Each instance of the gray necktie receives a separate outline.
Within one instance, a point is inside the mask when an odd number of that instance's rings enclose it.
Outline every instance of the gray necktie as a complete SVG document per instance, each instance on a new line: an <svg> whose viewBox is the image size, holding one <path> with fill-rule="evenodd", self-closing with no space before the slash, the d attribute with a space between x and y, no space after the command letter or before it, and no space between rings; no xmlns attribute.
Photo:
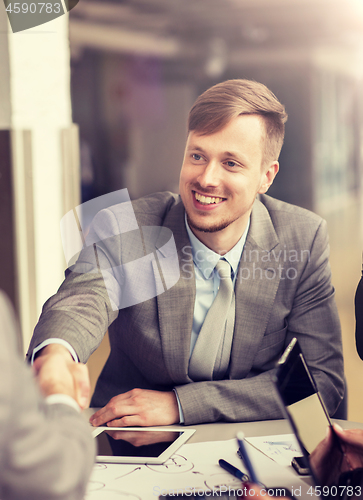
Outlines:
<svg viewBox="0 0 363 500"><path fill-rule="evenodd" d="M231 268L229 263L225 260L221 260L217 263L216 268L220 277L220 284L218 292L205 318L189 362L189 375L194 381L222 379L228 370L233 335L235 312L235 297L231 275Z"/></svg>

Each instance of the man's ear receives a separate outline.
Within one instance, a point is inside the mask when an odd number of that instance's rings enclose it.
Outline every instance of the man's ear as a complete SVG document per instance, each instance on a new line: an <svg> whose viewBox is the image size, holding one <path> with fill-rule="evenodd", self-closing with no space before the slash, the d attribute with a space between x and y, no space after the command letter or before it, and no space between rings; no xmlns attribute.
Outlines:
<svg viewBox="0 0 363 500"><path fill-rule="evenodd" d="M262 177L262 182L258 191L259 194L263 194L266 193L273 182L275 177L279 170L279 163L276 161L268 165L265 169L264 173Z"/></svg>

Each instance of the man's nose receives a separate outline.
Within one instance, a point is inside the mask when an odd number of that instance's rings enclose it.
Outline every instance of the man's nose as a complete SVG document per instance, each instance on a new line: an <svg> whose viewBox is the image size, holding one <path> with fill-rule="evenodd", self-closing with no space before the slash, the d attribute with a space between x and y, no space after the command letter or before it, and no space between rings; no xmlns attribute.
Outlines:
<svg viewBox="0 0 363 500"><path fill-rule="evenodd" d="M202 187L217 186L220 180L220 169L218 163L215 161L210 161L204 168L200 174L197 179L199 183Z"/></svg>

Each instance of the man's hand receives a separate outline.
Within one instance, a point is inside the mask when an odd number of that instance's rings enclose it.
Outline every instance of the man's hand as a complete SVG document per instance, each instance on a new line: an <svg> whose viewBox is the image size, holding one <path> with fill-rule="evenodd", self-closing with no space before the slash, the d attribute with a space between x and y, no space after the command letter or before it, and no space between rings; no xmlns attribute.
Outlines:
<svg viewBox="0 0 363 500"><path fill-rule="evenodd" d="M363 467L363 430L357 429L344 430L339 426L334 423L334 429L339 438L343 454L342 453L335 442L334 437L329 427L327 437L321 442L317 446L310 456L310 463L312 468L319 480L324 485L331 485L339 476L343 472L354 469L359 467Z"/></svg>
<svg viewBox="0 0 363 500"><path fill-rule="evenodd" d="M96 412L90 419L90 423L94 426L107 425L113 427L144 426L150 426L169 425L179 423L179 412L176 397L173 391L167 392L139 389L134 389L125 393L116 396L111 399L106 406Z"/></svg>
<svg viewBox="0 0 363 500"><path fill-rule="evenodd" d="M79 405L83 410L89 406L91 390L89 376L87 367L83 364L75 362L67 350L62 346L57 346L47 346L35 360L33 366L40 389L45 397L54 394L65 394L71 396Z"/></svg>

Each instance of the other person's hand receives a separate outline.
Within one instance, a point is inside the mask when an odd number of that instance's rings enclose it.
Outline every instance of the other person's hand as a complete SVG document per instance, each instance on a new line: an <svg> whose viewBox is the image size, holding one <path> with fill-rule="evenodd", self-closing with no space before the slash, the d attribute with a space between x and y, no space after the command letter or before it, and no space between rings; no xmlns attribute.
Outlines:
<svg viewBox="0 0 363 500"><path fill-rule="evenodd" d="M310 456L310 463L312 468L320 482L325 485L330 485L335 482L342 472L355 469L363 466L363 430L359 429L354 429L344 430L336 424L334 424L334 429L339 438L343 454L335 442L333 435L329 427L326 438L320 442Z"/></svg>
<svg viewBox="0 0 363 500"><path fill-rule="evenodd" d="M66 349L62 346L57 346L57 348L48 349L34 360L33 368L41 391L45 397L54 394L65 394L71 396L79 405L82 410L89 406L91 391L88 369L84 364L75 362Z"/></svg>
<svg viewBox="0 0 363 500"><path fill-rule="evenodd" d="M173 391L167 392L142 389L137 388L114 397L109 401L107 405L91 416L90 423L94 426L107 425L111 427L144 426L150 426L169 425L179 423L179 412L176 397Z"/></svg>
<svg viewBox="0 0 363 500"><path fill-rule="evenodd" d="M363 429L349 429L343 430L341 427L334 424L334 428L340 439L345 456L349 466L353 469L363 467Z"/></svg>

